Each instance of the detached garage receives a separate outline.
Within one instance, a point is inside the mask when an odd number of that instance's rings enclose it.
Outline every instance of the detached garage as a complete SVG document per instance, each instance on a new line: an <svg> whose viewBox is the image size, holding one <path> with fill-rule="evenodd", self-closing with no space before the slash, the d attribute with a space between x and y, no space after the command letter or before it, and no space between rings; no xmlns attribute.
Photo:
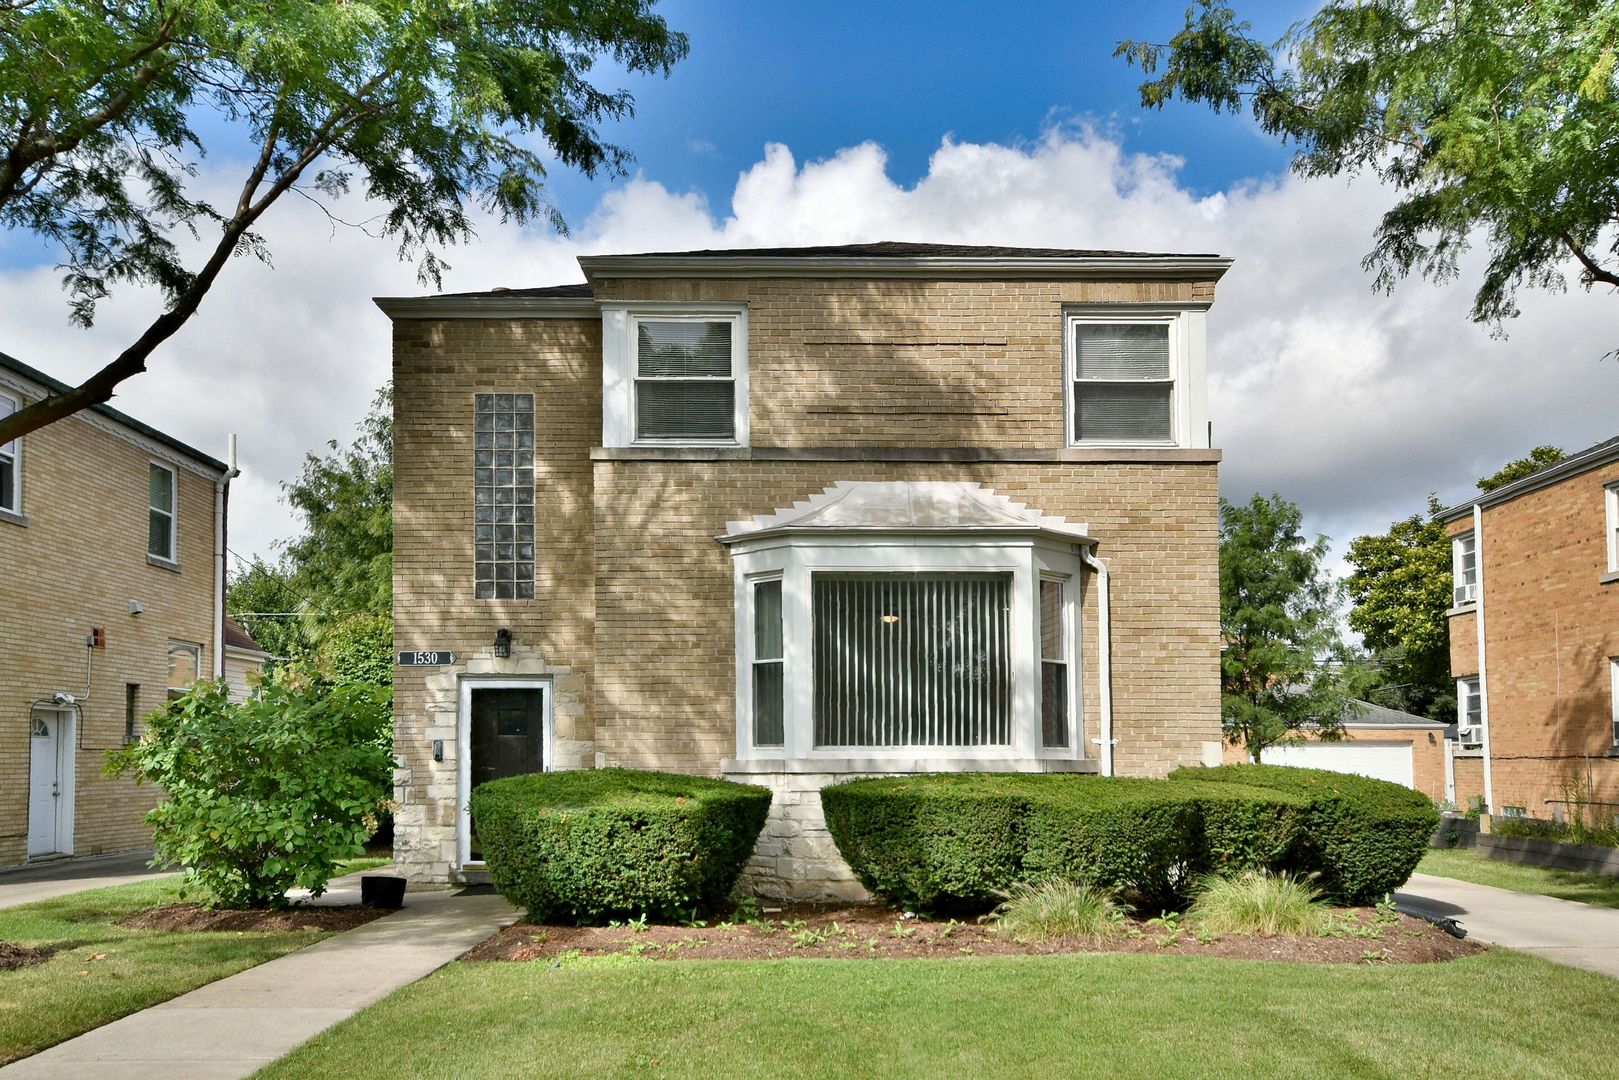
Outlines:
<svg viewBox="0 0 1619 1080"><path fill-rule="evenodd" d="M1423 792L1438 802L1446 798L1445 759L1445 725L1421 717L1356 700L1350 706L1353 718L1345 722L1343 737L1340 741L1318 741L1305 732L1306 741L1295 745L1273 747L1262 752L1261 761L1266 764L1313 768L1361 775L1397 783ZM1226 745L1225 761L1247 761L1243 748Z"/></svg>

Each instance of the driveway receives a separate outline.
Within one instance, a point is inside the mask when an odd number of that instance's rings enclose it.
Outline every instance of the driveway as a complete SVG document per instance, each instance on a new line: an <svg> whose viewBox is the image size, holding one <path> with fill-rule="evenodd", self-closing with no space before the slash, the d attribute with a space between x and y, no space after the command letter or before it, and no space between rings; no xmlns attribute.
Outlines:
<svg viewBox="0 0 1619 1080"><path fill-rule="evenodd" d="M1619 978L1619 910L1531 894L1510 891L1443 877L1417 874L1394 897L1399 908L1411 914L1453 917L1478 940L1538 955L1553 961Z"/></svg>
<svg viewBox="0 0 1619 1080"><path fill-rule="evenodd" d="M157 871L148 867L150 852L137 852L101 857L57 860L0 872L0 909L88 890L166 875L170 871Z"/></svg>

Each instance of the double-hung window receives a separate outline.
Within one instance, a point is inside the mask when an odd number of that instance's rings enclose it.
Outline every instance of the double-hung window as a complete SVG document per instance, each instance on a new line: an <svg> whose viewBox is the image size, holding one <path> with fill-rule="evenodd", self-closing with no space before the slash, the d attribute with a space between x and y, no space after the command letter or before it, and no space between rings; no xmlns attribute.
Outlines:
<svg viewBox="0 0 1619 1080"><path fill-rule="evenodd" d="M201 662L201 645L179 642L171 642L168 649L169 670L168 683L168 698L172 701L186 694L202 677Z"/></svg>
<svg viewBox="0 0 1619 1080"><path fill-rule="evenodd" d="M1165 445L1176 443L1176 378L1178 363L1174 320L1169 317L1112 322L1078 317L1068 320L1069 394L1069 439L1072 444L1124 444Z"/></svg>
<svg viewBox="0 0 1619 1080"><path fill-rule="evenodd" d="M1468 532L1454 538L1452 544L1453 568L1453 605L1459 607L1476 602L1478 597L1476 539L1474 533Z"/></svg>
<svg viewBox="0 0 1619 1080"><path fill-rule="evenodd" d="M778 747L784 745L784 680L782 582L780 577L756 582L752 585L754 642L752 665L754 745L762 747Z"/></svg>
<svg viewBox="0 0 1619 1080"><path fill-rule="evenodd" d="M1481 747L1483 742L1483 704L1480 680L1477 676L1458 680L1456 686L1458 709L1458 738L1462 749L1476 749Z"/></svg>
<svg viewBox="0 0 1619 1080"><path fill-rule="evenodd" d="M177 474L173 468L153 462L149 464L149 505L148 556L171 564L177 561L176 528Z"/></svg>
<svg viewBox="0 0 1619 1080"><path fill-rule="evenodd" d="M1610 573L1619 572L1619 482L1607 486L1604 491L1605 501L1605 517L1607 560L1607 568Z"/></svg>
<svg viewBox="0 0 1619 1080"><path fill-rule="evenodd" d="M1610 707L1612 722L1612 738L1614 747L1619 750L1619 657L1614 657L1609 660L1610 672Z"/></svg>
<svg viewBox="0 0 1619 1080"><path fill-rule="evenodd" d="M18 465L19 449L19 440L11 440L0 444L0 510L15 514L21 513L20 490L20 473ZM18 410L18 400L0 393L0 420L8 417Z"/></svg>
<svg viewBox="0 0 1619 1080"><path fill-rule="evenodd" d="M737 376L734 355L734 319L656 317L634 318L634 420L636 441L736 442Z"/></svg>

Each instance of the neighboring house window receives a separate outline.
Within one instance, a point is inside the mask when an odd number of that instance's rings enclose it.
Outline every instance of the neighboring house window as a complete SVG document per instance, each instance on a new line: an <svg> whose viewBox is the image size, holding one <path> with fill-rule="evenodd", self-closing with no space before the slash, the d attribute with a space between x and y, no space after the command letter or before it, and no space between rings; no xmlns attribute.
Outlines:
<svg viewBox="0 0 1619 1080"><path fill-rule="evenodd" d="M1477 602L1478 597L1476 537L1471 531L1454 538L1452 543L1453 565L1453 606L1459 607Z"/></svg>
<svg viewBox="0 0 1619 1080"><path fill-rule="evenodd" d="M534 595L535 556L535 488L534 481L535 423L533 394L521 393L481 393L475 395L474 529L475 551L475 595L477 599L532 599Z"/></svg>
<svg viewBox="0 0 1619 1080"><path fill-rule="evenodd" d="M1606 517L1606 538L1608 571L1619 572L1619 482L1606 486L1605 491Z"/></svg>
<svg viewBox="0 0 1619 1080"><path fill-rule="evenodd" d="M657 304L634 306L603 305L603 445L748 445L746 309L740 305Z"/></svg>
<svg viewBox="0 0 1619 1080"><path fill-rule="evenodd" d="M1171 318L1131 322L1117 322L1075 318L1069 320L1069 438L1073 444L1170 444L1176 442L1176 387L1177 359Z"/></svg>
<svg viewBox="0 0 1619 1080"><path fill-rule="evenodd" d="M171 641L168 651L169 664L168 697L171 701L182 696L191 690L201 677L201 645Z"/></svg>
<svg viewBox="0 0 1619 1080"><path fill-rule="evenodd" d="M1610 658L1610 684L1611 688L1610 705L1612 724L1612 744L1619 749L1619 657Z"/></svg>
<svg viewBox="0 0 1619 1080"><path fill-rule="evenodd" d="M1040 582L1039 608L1040 630L1042 734L1044 747L1064 747L1068 745L1069 712L1067 607L1065 582L1044 577Z"/></svg>
<svg viewBox="0 0 1619 1080"><path fill-rule="evenodd" d="M777 747L784 745L784 703L782 611L782 581L777 579L754 582L752 607L754 648L752 658L754 746Z"/></svg>
<svg viewBox="0 0 1619 1080"><path fill-rule="evenodd" d="M20 485L20 472L18 464L20 441L15 439L0 445L0 510L21 514ZM0 393L0 420L8 417L18 410L19 402L13 398Z"/></svg>
<svg viewBox="0 0 1619 1080"><path fill-rule="evenodd" d="M174 469L154 462L149 464L149 516L148 553L151 557L169 562L176 562L176 504L177 476Z"/></svg>
<svg viewBox="0 0 1619 1080"><path fill-rule="evenodd" d="M1481 747L1483 742L1483 705L1479 678L1475 677L1457 680L1456 688L1458 705L1458 738L1462 749L1475 749Z"/></svg>

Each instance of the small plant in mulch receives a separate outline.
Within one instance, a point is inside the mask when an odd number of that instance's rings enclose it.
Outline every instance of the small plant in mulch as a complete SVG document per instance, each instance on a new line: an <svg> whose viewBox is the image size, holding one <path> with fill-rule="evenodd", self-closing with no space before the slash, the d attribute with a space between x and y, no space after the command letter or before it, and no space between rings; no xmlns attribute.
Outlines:
<svg viewBox="0 0 1619 1080"><path fill-rule="evenodd" d="M1021 884L1014 887L1008 897L985 919L1000 933L1020 942L1069 940L1088 943L1099 943L1119 937L1125 918L1124 910L1111 890L1053 879L1035 884Z"/></svg>
<svg viewBox="0 0 1619 1080"><path fill-rule="evenodd" d="M0 941L0 972L19 969L43 962L50 957L52 950L19 945L10 942Z"/></svg>

